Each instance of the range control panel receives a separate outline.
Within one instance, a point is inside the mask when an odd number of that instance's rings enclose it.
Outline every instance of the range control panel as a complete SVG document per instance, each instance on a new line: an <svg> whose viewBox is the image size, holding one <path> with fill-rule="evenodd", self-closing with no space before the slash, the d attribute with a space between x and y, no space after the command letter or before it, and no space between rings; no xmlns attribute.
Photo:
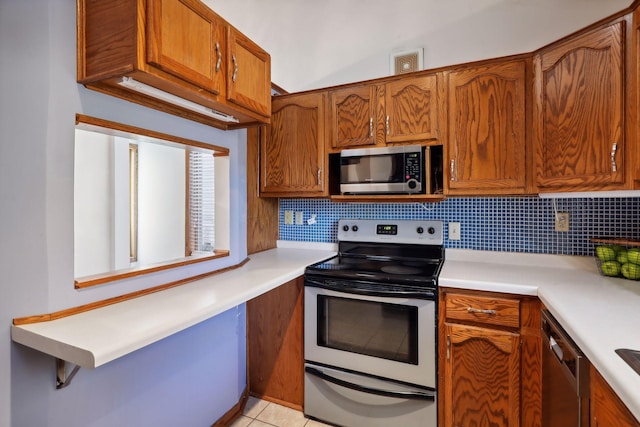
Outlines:
<svg viewBox="0 0 640 427"><path fill-rule="evenodd" d="M380 242L438 245L443 245L443 222L436 220L368 220L358 219L354 220L342 219L338 221L338 241Z"/></svg>

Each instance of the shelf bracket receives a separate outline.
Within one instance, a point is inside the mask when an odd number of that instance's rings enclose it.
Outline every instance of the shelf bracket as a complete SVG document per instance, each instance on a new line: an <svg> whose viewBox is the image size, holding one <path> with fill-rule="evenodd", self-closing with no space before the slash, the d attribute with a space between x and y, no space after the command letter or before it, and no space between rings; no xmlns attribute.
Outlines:
<svg viewBox="0 0 640 427"><path fill-rule="evenodd" d="M67 362L61 359L56 358L56 389L60 389L64 388L70 384L73 378L77 373L81 367L75 364L68 376L66 372L66 368Z"/></svg>

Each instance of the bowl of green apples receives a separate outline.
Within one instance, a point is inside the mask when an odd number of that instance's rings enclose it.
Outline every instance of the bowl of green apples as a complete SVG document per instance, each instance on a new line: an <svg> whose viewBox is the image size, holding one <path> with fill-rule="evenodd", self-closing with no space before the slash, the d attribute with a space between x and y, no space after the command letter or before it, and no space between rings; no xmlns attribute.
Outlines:
<svg viewBox="0 0 640 427"><path fill-rule="evenodd" d="M599 271L602 275L612 277L620 277L632 280L640 280L640 240L602 237L604 238L593 238L594 248L594 253Z"/></svg>

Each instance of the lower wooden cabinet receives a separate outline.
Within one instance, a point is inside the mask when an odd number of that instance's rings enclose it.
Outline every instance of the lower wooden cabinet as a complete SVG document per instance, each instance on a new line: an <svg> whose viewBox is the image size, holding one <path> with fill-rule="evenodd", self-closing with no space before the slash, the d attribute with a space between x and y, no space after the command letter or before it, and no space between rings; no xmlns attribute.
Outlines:
<svg viewBox="0 0 640 427"><path fill-rule="evenodd" d="M450 427L477 426L533 427L541 425L541 359L540 304L537 298L492 293L450 289L440 289L439 406L439 425Z"/></svg>
<svg viewBox="0 0 640 427"><path fill-rule="evenodd" d="M299 277L247 302L247 347L248 383L249 393L254 396L300 410L303 404L304 372L303 347L303 301L304 281L303 277Z"/></svg>
<svg viewBox="0 0 640 427"><path fill-rule="evenodd" d="M591 366L591 395L590 397L591 427L640 427L640 423L635 418L595 368Z"/></svg>

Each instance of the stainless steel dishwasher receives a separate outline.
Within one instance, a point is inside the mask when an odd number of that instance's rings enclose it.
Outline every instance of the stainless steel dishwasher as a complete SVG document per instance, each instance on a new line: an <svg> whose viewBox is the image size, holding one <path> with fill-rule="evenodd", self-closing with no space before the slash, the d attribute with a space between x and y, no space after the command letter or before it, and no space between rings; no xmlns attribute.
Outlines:
<svg viewBox="0 0 640 427"><path fill-rule="evenodd" d="M589 361L548 311L543 309L541 320L542 336L543 340L542 363L543 380L542 389L542 427L589 427Z"/></svg>

